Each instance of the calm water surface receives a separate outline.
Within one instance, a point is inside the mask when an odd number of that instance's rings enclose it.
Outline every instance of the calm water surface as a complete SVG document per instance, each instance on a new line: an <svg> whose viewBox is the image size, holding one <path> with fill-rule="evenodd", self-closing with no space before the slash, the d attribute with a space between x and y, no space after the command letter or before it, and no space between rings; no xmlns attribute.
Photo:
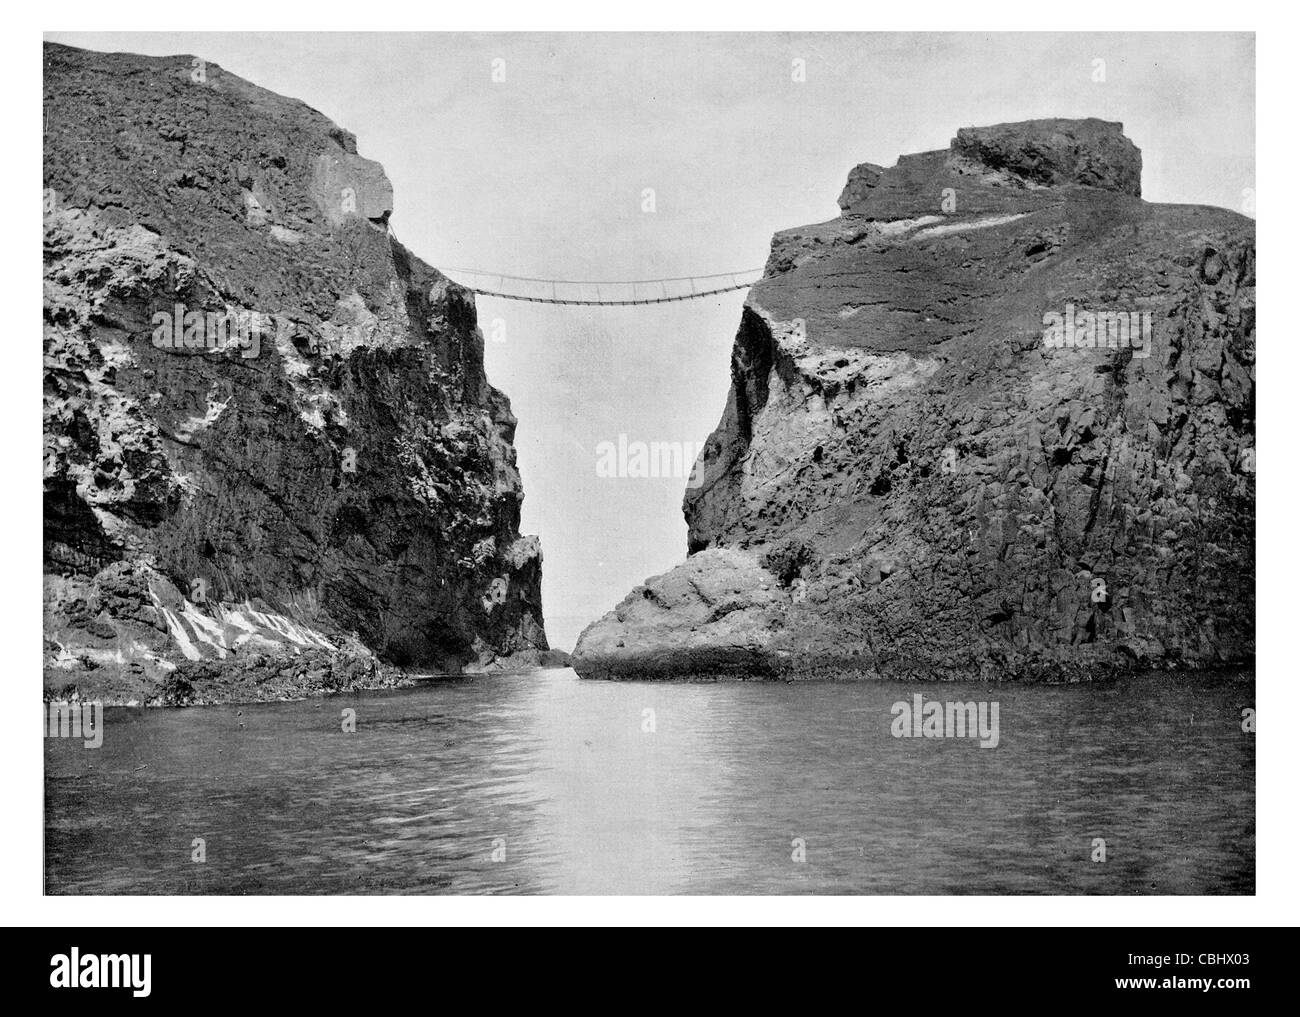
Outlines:
<svg viewBox="0 0 1300 1017"><path fill-rule="evenodd" d="M1254 893L1255 855L1254 735L1241 732L1241 710L1254 704L1254 680L1171 675L1104 685L1056 687L894 684L689 684L584 682L566 670L450 681L415 689L290 703L169 710L108 709L102 748L87 751L80 741L46 738L46 888L53 893L367 894L372 893L866 893ZM920 692L928 699L999 702L1000 745L982 750L975 741L893 738L891 706ZM341 731L344 709L356 710L356 732ZM1094 838L1105 838L1107 861L1093 862ZM206 862L192 862L195 837L205 842Z"/></svg>

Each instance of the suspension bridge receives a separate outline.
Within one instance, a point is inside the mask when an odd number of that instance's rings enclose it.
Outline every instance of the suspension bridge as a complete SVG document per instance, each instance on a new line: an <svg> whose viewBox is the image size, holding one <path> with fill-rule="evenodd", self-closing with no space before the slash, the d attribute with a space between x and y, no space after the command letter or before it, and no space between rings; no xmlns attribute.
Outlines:
<svg viewBox="0 0 1300 1017"><path fill-rule="evenodd" d="M629 306L695 300L751 287L762 276L763 268L705 275L629 280L560 280L511 275L466 268L443 268L443 272L477 295L536 303L587 306Z"/></svg>

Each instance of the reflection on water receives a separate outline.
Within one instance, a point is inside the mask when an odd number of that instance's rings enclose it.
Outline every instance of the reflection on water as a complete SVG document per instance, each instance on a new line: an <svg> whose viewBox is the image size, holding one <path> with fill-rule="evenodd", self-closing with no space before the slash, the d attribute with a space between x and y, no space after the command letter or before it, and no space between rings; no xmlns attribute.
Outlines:
<svg viewBox="0 0 1300 1017"><path fill-rule="evenodd" d="M70 739L46 738L46 878L52 893L1252 893L1255 867L1254 735L1241 732L1241 709L1254 704L1254 681L1190 676L1149 678L1098 686L1039 687L967 685L582 682L568 670L451 681L418 689L290 703L170 710L108 709L103 746L93 751ZM982 750L973 739L893 738L891 706L918 693L943 701L998 701L1001 743ZM342 731L344 709L356 710L356 732ZM1096 837L1106 841L1106 862L1093 861Z"/></svg>

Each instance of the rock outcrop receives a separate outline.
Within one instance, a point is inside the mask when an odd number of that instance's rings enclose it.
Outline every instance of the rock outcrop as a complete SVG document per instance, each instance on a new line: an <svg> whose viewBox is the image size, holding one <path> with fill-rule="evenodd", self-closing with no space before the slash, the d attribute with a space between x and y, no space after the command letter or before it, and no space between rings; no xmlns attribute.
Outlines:
<svg viewBox="0 0 1300 1017"><path fill-rule="evenodd" d="M904 157L891 169L864 164L850 173L837 220L777 234L764 276L747 297L732 356L732 387L721 422L701 453L702 484L685 494L690 556L683 565L644 584L580 636L573 663L583 677L862 677L1075 679L1146 667L1196 667L1250 662L1254 652L1254 222L1227 210L1141 201L1140 154L1116 123L1050 120L961 130L949 149Z"/></svg>
<svg viewBox="0 0 1300 1017"><path fill-rule="evenodd" d="M257 682L309 653L328 660L323 687L386 674L385 665L444 671L538 662L547 646L542 624L539 544L518 532L522 494L512 443L515 425L507 399L487 382L472 295L405 250L388 227L394 195L381 166L356 154L355 138L303 103L277 96L197 58L103 54L45 45L44 391L47 692L87 695L116 683L151 702L177 667L249 676L231 695L258 698Z"/></svg>

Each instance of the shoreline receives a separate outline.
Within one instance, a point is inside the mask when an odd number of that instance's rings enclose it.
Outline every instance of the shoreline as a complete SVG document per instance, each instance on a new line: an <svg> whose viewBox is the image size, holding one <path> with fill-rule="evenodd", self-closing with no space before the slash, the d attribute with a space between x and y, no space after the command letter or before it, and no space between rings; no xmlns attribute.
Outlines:
<svg viewBox="0 0 1300 1017"><path fill-rule="evenodd" d="M814 675L806 671L784 675L691 674L668 677L639 677L635 676L585 677L573 671L580 682L619 684L798 684L802 685L853 684L947 685L958 687L988 686L1057 687L1064 685L1110 686L1125 681L1183 673L1240 684L1254 684L1257 670L1253 662L1207 666L1188 665L1106 670L1102 673L1058 675L1028 678L1021 676L990 678L979 675L956 677L913 671L906 674L884 675L850 669L830 670ZM537 665L452 673L418 673L386 671L375 676L337 686L300 684L196 690L182 700L164 693L145 699L112 695L81 694L80 686L71 697L58 697L45 690L43 706L97 703L104 707L164 709L294 702L365 692L393 691L493 677L520 676L551 670L575 670L569 665Z"/></svg>

